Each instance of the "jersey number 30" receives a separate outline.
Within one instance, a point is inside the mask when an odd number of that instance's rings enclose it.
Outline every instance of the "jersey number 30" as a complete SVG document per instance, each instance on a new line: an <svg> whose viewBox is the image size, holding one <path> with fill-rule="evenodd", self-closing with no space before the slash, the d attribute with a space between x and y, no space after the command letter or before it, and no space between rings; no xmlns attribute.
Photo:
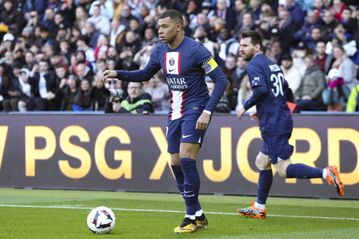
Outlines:
<svg viewBox="0 0 359 239"><path fill-rule="evenodd" d="M281 73L275 74L271 74L270 79L270 80L273 84L272 89L271 89L275 97L277 97L279 94L283 96L284 95L283 91L283 87L284 77L283 73L279 72Z"/></svg>

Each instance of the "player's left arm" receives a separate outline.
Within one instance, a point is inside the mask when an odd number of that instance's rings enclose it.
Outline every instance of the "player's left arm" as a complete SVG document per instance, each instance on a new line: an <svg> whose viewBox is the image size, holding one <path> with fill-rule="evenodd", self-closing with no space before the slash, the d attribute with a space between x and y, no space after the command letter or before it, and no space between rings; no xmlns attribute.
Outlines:
<svg viewBox="0 0 359 239"><path fill-rule="evenodd" d="M223 95L225 91L228 84L228 81L226 77L216 62L211 56L210 58L203 63L202 66L208 76L213 80L214 80L215 84L212 94L203 112L199 118L197 122L196 128L199 129L203 130L207 128L209 124L211 115L219 101Z"/></svg>
<svg viewBox="0 0 359 239"><path fill-rule="evenodd" d="M252 94L249 99L246 100L246 101L241 108L237 111L237 115L239 118L250 108L255 105L260 101L266 96L268 90L266 85L265 82L265 75L260 72L250 67L247 67L247 71L251 84L252 90Z"/></svg>

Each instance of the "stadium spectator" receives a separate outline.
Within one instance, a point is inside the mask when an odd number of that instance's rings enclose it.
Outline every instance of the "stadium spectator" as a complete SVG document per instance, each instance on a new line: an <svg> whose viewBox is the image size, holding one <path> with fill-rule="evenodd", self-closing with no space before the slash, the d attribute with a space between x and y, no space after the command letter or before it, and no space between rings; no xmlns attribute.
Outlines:
<svg viewBox="0 0 359 239"><path fill-rule="evenodd" d="M6 0L2 2L0 6L1 10L0 15L0 22L9 29L13 31L16 35L22 32L22 28L24 25L24 19L21 12L18 8L16 4L16 0L15 2L10 0Z"/></svg>
<svg viewBox="0 0 359 239"><path fill-rule="evenodd" d="M91 82L87 79L85 78L80 81L80 85L79 89L76 93L73 99L73 103L72 108L73 111L88 111L92 110L92 99L91 95L92 87Z"/></svg>
<svg viewBox="0 0 359 239"><path fill-rule="evenodd" d="M154 45L158 40L158 39L153 28L149 27L147 27L144 32L144 34L142 42L142 48L147 46Z"/></svg>
<svg viewBox="0 0 359 239"><path fill-rule="evenodd" d="M96 47L98 41L99 35L100 37L101 32L95 28L95 24L93 22L87 21L85 24L84 32L82 32L82 35L78 38L84 40L88 46L89 47L93 49ZM78 48L80 48L79 45Z"/></svg>
<svg viewBox="0 0 359 239"><path fill-rule="evenodd" d="M317 15L315 11L311 10L309 11L308 11L306 20L305 21L298 31L295 32L293 36L294 40L303 42L306 39L310 38L311 30L315 27L322 27L322 22L318 15Z"/></svg>
<svg viewBox="0 0 359 239"><path fill-rule="evenodd" d="M321 41L318 41L316 45L315 63L317 64L324 74L326 74L329 70L331 58L327 56L326 51L326 47L325 42Z"/></svg>
<svg viewBox="0 0 359 239"><path fill-rule="evenodd" d="M303 25L305 17L305 12L295 0L286 0L286 8L289 12L291 17L292 17L294 24L294 29L298 29Z"/></svg>
<svg viewBox="0 0 359 239"><path fill-rule="evenodd" d="M217 0L215 9L208 14L209 18L212 15L214 15L218 17L219 19L223 19L225 23L226 27L229 31L232 31L234 29L236 18L236 14L232 7L229 6L227 2L227 0Z"/></svg>
<svg viewBox="0 0 359 239"><path fill-rule="evenodd" d="M8 69L9 67L5 64L1 63L3 64L0 64L0 111L3 111L3 100L7 97L8 93L8 89L10 84L10 79L8 75Z"/></svg>
<svg viewBox="0 0 359 239"><path fill-rule="evenodd" d="M149 45L143 48L135 54L134 59L133 57L133 62L137 64L141 70L144 67L150 59L150 56L152 52L153 46Z"/></svg>
<svg viewBox="0 0 359 239"><path fill-rule="evenodd" d="M317 43L321 41L322 39L322 35L321 28L317 27L313 27L311 30L311 33L309 37L305 37L303 40L306 45L310 51L314 54L316 53L316 49Z"/></svg>
<svg viewBox="0 0 359 239"><path fill-rule="evenodd" d="M19 78L20 94L20 98L18 102L18 108L20 112L26 112L27 110L27 106L26 108L27 103L31 97L32 95L31 85L29 84L30 72L27 68L22 68L20 71Z"/></svg>
<svg viewBox="0 0 359 239"><path fill-rule="evenodd" d="M40 111L49 110L53 111L55 110L59 110L59 102L56 97L59 87L59 83L55 74L55 73L49 70L49 62L43 59L39 63L39 67L33 76L34 77L28 80L31 85L32 95L27 103L26 107L28 111Z"/></svg>
<svg viewBox="0 0 359 239"><path fill-rule="evenodd" d="M92 2L89 11L89 15L93 15L96 10L95 9L96 6L99 6L100 10L102 16L107 18L109 21L112 20L112 19L114 15L114 9L113 0L96 0Z"/></svg>
<svg viewBox="0 0 359 239"><path fill-rule="evenodd" d="M335 45L333 48L333 57L334 61L331 66L331 68L334 68L339 69L340 75L343 76L344 81L345 85L351 89L358 83L357 78L356 80L357 70L354 64L351 59L348 58L343 47L339 45Z"/></svg>
<svg viewBox="0 0 359 239"><path fill-rule="evenodd" d="M126 29L125 25L121 25L119 21L117 20L113 20L111 23L110 40L109 42L111 46L116 46L116 44L119 44L123 35L125 35L122 33L125 33L125 29Z"/></svg>
<svg viewBox="0 0 359 239"><path fill-rule="evenodd" d="M242 19L242 23L238 31L239 32L249 30L254 30L255 26L254 24L254 20L252 14L249 12L245 12L243 15Z"/></svg>
<svg viewBox="0 0 359 239"><path fill-rule="evenodd" d="M358 84L352 88L350 95L348 99L347 105L346 108L346 112L359 112L359 84Z"/></svg>
<svg viewBox="0 0 359 239"><path fill-rule="evenodd" d="M305 110L309 111L312 110L321 110L323 109L321 96L323 91L325 88L325 77L324 75L317 65L315 65L314 58L312 55L307 55L304 59L306 67L306 71L299 87L295 95L296 99L297 106L299 111Z"/></svg>
<svg viewBox="0 0 359 239"><path fill-rule="evenodd" d="M19 77L21 68L20 64L15 62L12 66L12 73L9 78L9 82L4 82L4 91L5 91L3 95L4 99L3 100L3 110L6 112L14 111L18 111L18 103L20 99L21 95L21 89Z"/></svg>
<svg viewBox="0 0 359 239"><path fill-rule="evenodd" d="M93 23L96 30L105 35L109 35L110 31L110 23L109 19L108 19L102 15L101 14L101 9L100 5L94 5L92 9L92 16L87 19L87 21Z"/></svg>
<svg viewBox="0 0 359 239"><path fill-rule="evenodd" d="M142 87L142 83L140 82L129 82L127 86L127 91L128 95L125 99L121 101L118 111L114 112L121 113L141 114L145 114L154 113L151 99L151 95L147 93L144 93Z"/></svg>
<svg viewBox="0 0 359 239"><path fill-rule="evenodd" d="M329 71L327 80L328 80L326 89L322 92L323 103L327 105L327 111L344 111L350 93L350 89L344 84L344 80L339 70L335 68L334 68Z"/></svg>
<svg viewBox="0 0 359 239"><path fill-rule="evenodd" d="M322 30L323 30L322 35L323 36L322 39L326 42L331 40L334 30L338 24L339 23L337 19L336 19L334 15L331 11L327 10L324 14L323 19L324 24Z"/></svg>
<svg viewBox="0 0 359 239"><path fill-rule="evenodd" d="M59 87L60 87L60 93L61 97L60 110L63 111L73 111L74 98L77 93L79 89L78 86L78 81L75 75L69 75L68 78L64 78L62 79Z"/></svg>
<svg viewBox="0 0 359 239"><path fill-rule="evenodd" d="M345 3L340 0L333 0L333 3L330 9L334 14L338 21L341 21L342 19L342 13L346 6Z"/></svg>
<svg viewBox="0 0 359 239"><path fill-rule="evenodd" d="M242 58L243 57L238 56L237 58L236 67L234 72L232 75L232 85L235 95L237 95L237 93L241 87L241 84L243 79L246 74L246 69L247 61Z"/></svg>
<svg viewBox="0 0 359 239"><path fill-rule="evenodd" d="M77 6L75 16L76 16L76 20L75 25L78 29L82 29L83 33L82 31L83 35L86 32L85 25L87 21L88 17L88 15L84 7L80 5L81 6Z"/></svg>
<svg viewBox="0 0 359 239"><path fill-rule="evenodd" d="M274 62L278 64L280 64L283 52L280 42L277 40L273 40L269 42L268 42L267 46L265 50L265 55Z"/></svg>
<svg viewBox="0 0 359 239"><path fill-rule="evenodd" d="M219 64L222 65L223 65L226 60L226 59L230 54L235 55L237 54L239 47L238 39L235 38L227 28L224 28L220 30L220 32L218 40L220 42L218 56Z"/></svg>
<svg viewBox="0 0 359 239"><path fill-rule="evenodd" d="M288 83L289 87L292 91L293 94L297 94L296 93L300 85L302 80L302 76L298 70L294 67L293 62L292 56L288 54L287 54L282 57L282 63L281 65L283 73L285 78Z"/></svg>
<svg viewBox="0 0 359 239"><path fill-rule="evenodd" d="M260 0L250 0L249 3L249 9L252 15L255 22L259 21L260 17L262 13L262 4Z"/></svg>
<svg viewBox="0 0 359 239"><path fill-rule="evenodd" d="M235 15L236 17L234 30L235 32L239 32L242 26L242 24L243 16L246 11L246 5L244 0L235 0L234 7Z"/></svg>
<svg viewBox="0 0 359 239"><path fill-rule="evenodd" d="M153 107L155 112L157 111L164 112L169 110L169 100L170 98L168 86L162 81L162 76L160 71L159 73L155 74L148 83L144 83L144 92L146 92L151 95L151 99Z"/></svg>
<svg viewBox="0 0 359 239"><path fill-rule="evenodd" d="M54 9L50 8L47 8L43 17L40 22L40 25L47 28L48 29L50 29L54 30L56 26L54 20L55 13Z"/></svg>

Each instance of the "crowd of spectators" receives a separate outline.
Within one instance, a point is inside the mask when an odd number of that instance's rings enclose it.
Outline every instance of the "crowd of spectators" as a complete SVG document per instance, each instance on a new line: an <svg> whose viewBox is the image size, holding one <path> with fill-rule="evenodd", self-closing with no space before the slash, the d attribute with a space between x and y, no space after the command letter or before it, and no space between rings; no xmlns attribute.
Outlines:
<svg viewBox="0 0 359 239"><path fill-rule="evenodd" d="M150 81L143 84L127 84L116 79L111 80L106 86L101 79L101 74L106 69L136 70L143 67L149 59L153 46L158 42L156 26L157 15L168 9L175 9L183 13L185 26L185 35L203 43L216 60L230 81L229 85L217 108L218 112L227 113L233 111L246 100L250 94L249 80L245 70L247 62L238 55L240 31L251 29L259 31L264 39L264 54L282 67L297 104L297 110L344 111L358 111L359 93L358 69L359 61L359 5L358 1L332 0L186 0L0 0L0 110L4 112L17 111L93 111L146 113L166 111L170 106L168 89L161 73L156 74ZM109 97L106 88L119 89L123 94L116 97ZM213 87L212 79L207 79L209 88Z"/></svg>

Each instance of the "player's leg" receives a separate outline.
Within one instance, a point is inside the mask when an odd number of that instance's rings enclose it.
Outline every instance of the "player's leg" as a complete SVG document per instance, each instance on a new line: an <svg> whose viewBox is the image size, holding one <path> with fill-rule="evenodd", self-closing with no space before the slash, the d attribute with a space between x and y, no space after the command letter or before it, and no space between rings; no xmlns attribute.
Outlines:
<svg viewBox="0 0 359 239"><path fill-rule="evenodd" d="M168 144L168 151L171 155L171 167L177 183L177 186L183 198L185 199L184 194L184 185L185 179L183 171L181 164L180 155L181 133L182 129L181 128L181 120L168 121L167 123L166 132L166 136ZM173 230L176 233L187 233L195 231L197 228L195 221L192 222L189 218L185 217L181 224Z"/></svg>
<svg viewBox="0 0 359 239"><path fill-rule="evenodd" d="M238 213L241 215L253 218L263 219L266 218L266 209L265 207L267 198L272 184L273 178L273 174L271 168L271 164L268 156L263 152L267 152L267 148L264 142L261 151L256 158L256 166L259 170L259 177L257 191L257 199L255 203L251 203L251 206L246 208L241 208L237 209Z"/></svg>
<svg viewBox="0 0 359 239"><path fill-rule="evenodd" d="M183 120L182 125L182 132L180 150L180 162L184 175L184 191L183 196L185 200L186 204L186 214L185 218L183 222L179 227L175 228L175 232L179 233L183 232L183 227L187 224L196 226L196 229L201 228L207 228L208 222L204 214L198 199L200 186L200 179L197 168L196 163L196 159L204 136L205 132L204 130L196 130L195 126L198 116L194 115L184 118ZM191 229L193 226L187 226Z"/></svg>
<svg viewBox="0 0 359 239"><path fill-rule="evenodd" d="M183 195L183 191L184 177L182 169L180 163L179 150L181 134L181 127L180 120L170 121L170 119L167 123L166 130L166 135L168 146L168 152L170 153L171 157L171 167L176 180L177 186L181 194L182 195Z"/></svg>
<svg viewBox="0 0 359 239"><path fill-rule="evenodd" d="M182 196L183 196L184 186L183 187L184 181L184 175L180 164L180 160L179 153L172 153L171 156L171 165L172 171L175 177L178 189Z"/></svg>
<svg viewBox="0 0 359 239"><path fill-rule="evenodd" d="M339 195L342 196L344 195L344 186L340 178L339 172L335 166L329 166L323 169L309 166L301 163L294 164L293 165L289 159L293 151L293 146L289 145L288 138L281 136L276 136L275 142L277 142L277 146L281 148L276 158L272 162L277 172L281 177L290 178L306 179L315 178L322 178L326 180L329 184L335 186Z"/></svg>

